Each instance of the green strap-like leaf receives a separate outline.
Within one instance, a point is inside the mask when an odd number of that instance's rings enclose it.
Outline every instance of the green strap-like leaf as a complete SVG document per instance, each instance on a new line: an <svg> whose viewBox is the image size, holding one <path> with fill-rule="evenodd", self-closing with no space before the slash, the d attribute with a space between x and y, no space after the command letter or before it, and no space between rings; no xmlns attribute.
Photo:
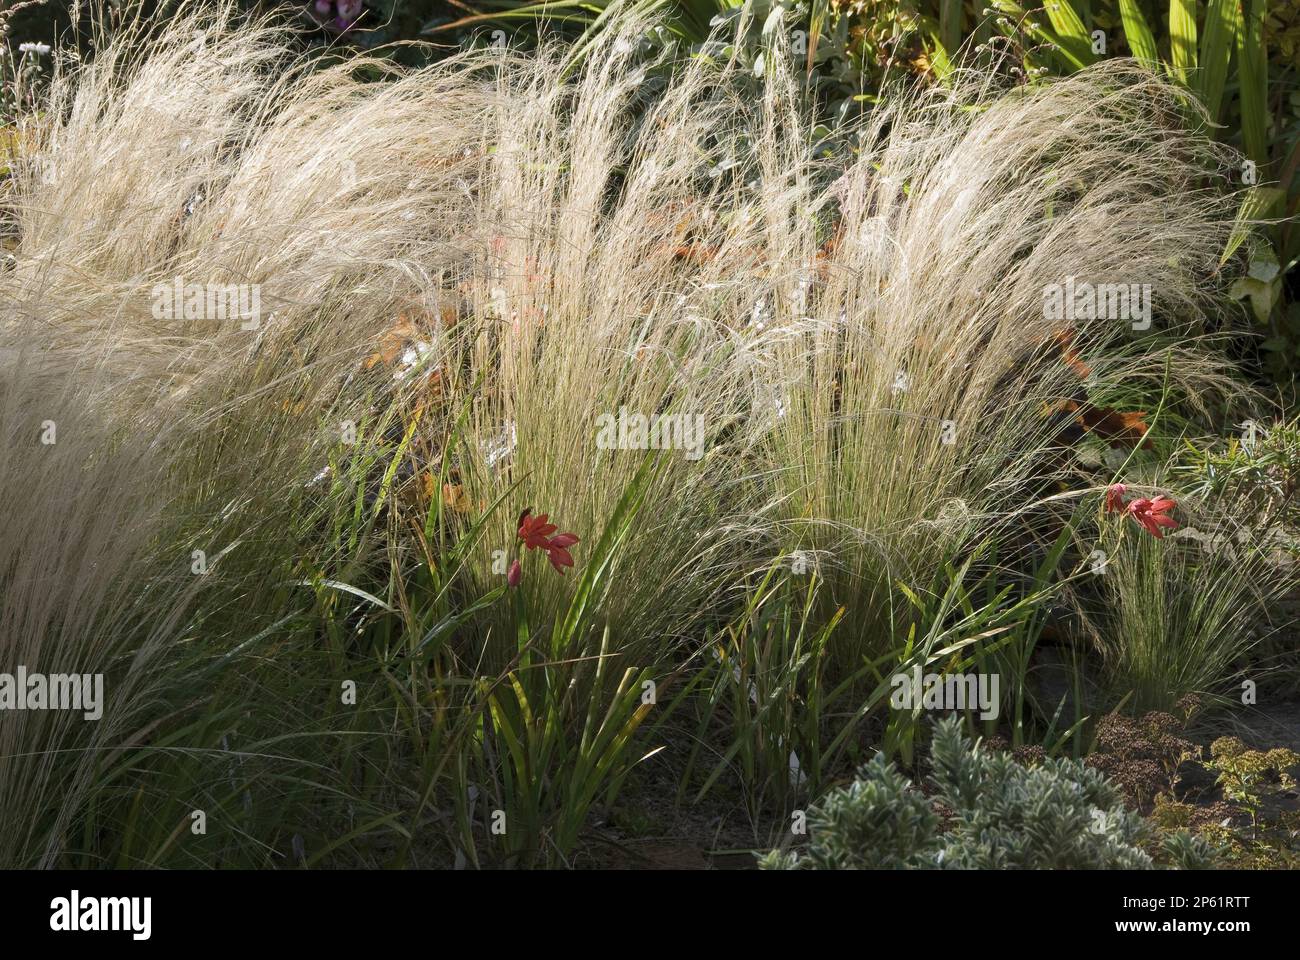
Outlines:
<svg viewBox="0 0 1300 960"><path fill-rule="evenodd" d="M1046 0L1045 8L1055 34L1053 41L1059 48L1063 56L1073 65L1080 69L1096 61L1097 57L1092 51L1092 40L1082 20L1068 0Z"/></svg>
<svg viewBox="0 0 1300 960"><path fill-rule="evenodd" d="M1184 83L1188 83L1191 75L1197 67L1197 43L1196 0L1170 0L1170 25L1172 68L1174 76Z"/></svg>
<svg viewBox="0 0 1300 960"><path fill-rule="evenodd" d="M1128 45L1133 55L1145 66L1155 70L1159 64L1157 45L1151 30L1136 0L1120 0L1120 11L1122 23Z"/></svg>
<svg viewBox="0 0 1300 960"><path fill-rule="evenodd" d="M1193 87L1200 96L1213 121L1218 119L1236 31L1238 0L1209 0L1206 16L1205 29L1200 48L1200 69L1193 79Z"/></svg>
<svg viewBox="0 0 1300 960"><path fill-rule="evenodd" d="M1285 192L1275 187L1256 186L1246 191L1235 219L1233 227L1218 266L1223 266L1247 238L1258 223L1272 215L1275 208L1285 196Z"/></svg>
<svg viewBox="0 0 1300 960"><path fill-rule="evenodd" d="M962 20L963 4L962 0L939 0L939 39L946 57L950 59L960 45L962 37Z"/></svg>
<svg viewBox="0 0 1300 960"><path fill-rule="evenodd" d="M917 16L916 22L923 36L931 68L938 79L943 82L953 71L951 56L955 47L948 47L942 39L942 27L931 17Z"/></svg>
<svg viewBox="0 0 1300 960"><path fill-rule="evenodd" d="M1246 154L1260 168L1269 162L1267 86L1267 57L1263 35L1264 14L1267 0L1242 0L1241 6L1246 9L1244 20L1237 29L1243 140Z"/></svg>

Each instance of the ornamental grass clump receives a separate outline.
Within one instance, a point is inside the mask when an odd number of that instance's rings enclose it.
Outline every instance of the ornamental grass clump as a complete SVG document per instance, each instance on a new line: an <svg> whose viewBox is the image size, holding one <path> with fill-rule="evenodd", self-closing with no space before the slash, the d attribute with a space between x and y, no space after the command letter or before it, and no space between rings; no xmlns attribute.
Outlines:
<svg viewBox="0 0 1300 960"><path fill-rule="evenodd" d="M307 661L335 688L361 663L374 668L421 751L433 740L427 714L466 716L465 733L423 756L418 789L399 790L398 749L371 779L424 815L444 790L463 813L470 786L533 791L533 835L509 837L520 857L573 845L589 803L625 771L633 733L658 703L641 685L674 676L705 633L734 612L750 576L795 549L821 567L815 633L847 611L829 643L840 674L897 650L918 595L976 542L1055 519L1041 507L1078 423L1132 446L1148 440L1140 410L1111 410L1120 384L1194 404L1232 385L1202 336L1233 211L1223 150L1185 130L1186 98L1132 64L1105 64L1056 83L1011 90L976 75L925 91L896 91L846 131L857 152L840 158L820 150L817 120L773 29L762 98L749 98L750 69L730 60L646 61L638 44L651 22L620 15L575 68L563 49L466 51L418 71L365 55L334 64L300 59L283 24L184 2L96 35L91 56L60 52L40 102L13 118L19 145L0 195L8 255L0 269L0 510L0 652L6 664L107 675L107 709L96 724L40 713L0 725L0 863L51 866L95 830L96 799L133 797L134 751L154 747L186 711L219 695L194 664L218 671L252 657L265 676L296 676ZM347 733L353 718L302 693L267 705L266 729ZM1056 316L1052 291L1136 284L1142 296ZM480 718L518 746L509 778ZM517 718L548 717L542 742ZM521 664L558 673L504 678ZM339 770L361 764L341 747Z"/></svg>

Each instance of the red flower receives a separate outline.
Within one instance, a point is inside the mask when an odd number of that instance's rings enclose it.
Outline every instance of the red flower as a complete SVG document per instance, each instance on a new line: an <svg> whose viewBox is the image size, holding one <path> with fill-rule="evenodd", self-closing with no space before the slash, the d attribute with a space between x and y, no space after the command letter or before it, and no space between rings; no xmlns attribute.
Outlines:
<svg viewBox="0 0 1300 960"><path fill-rule="evenodd" d="M563 574L563 567L573 567L573 560L567 548L579 542L579 538L571 533L563 533L552 538L547 548L551 564L559 573Z"/></svg>
<svg viewBox="0 0 1300 960"><path fill-rule="evenodd" d="M549 549L549 535L555 532L558 528L553 524L548 523L548 514L542 514L535 517L530 515L530 511L526 511L521 515L518 535L528 549Z"/></svg>
<svg viewBox="0 0 1300 960"><path fill-rule="evenodd" d="M563 568L575 566L568 548L580 542L578 536L572 533L561 533L554 536L557 526L548 522L548 514L543 514L533 517L529 508L520 515L519 522L518 536L529 550L540 548L547 551L549 561L555 570L563 575Z"/></svg>
<svg viewBox="0 0 1300 960"><path fill-rule="evenodd" d="M1177 522L1166 514L1176 506L1176 501L1158 494L1154 499L1142 498L1137 499L1128 504L1127 509L1130 516L1150 534L1158 539L1163 537L1165 529L1177 528Z"/></svg>
<svg viewBox="0 0 1300 960"><path fill-rule="evenodd" d="M1105 510L1109 513L1118 513L1125 511L1125 504L1123 498L1127 490L1126 484L1117 483L1111 485L1107 488L1105 502Z"/></svg>
<svg viewBox="0 0 1300 960"><path fill-rule="evenodd" d="M522 579L522 569L520 561L516 558L509 567L507 575L507 583L512 588L519 586Z"/></svg>

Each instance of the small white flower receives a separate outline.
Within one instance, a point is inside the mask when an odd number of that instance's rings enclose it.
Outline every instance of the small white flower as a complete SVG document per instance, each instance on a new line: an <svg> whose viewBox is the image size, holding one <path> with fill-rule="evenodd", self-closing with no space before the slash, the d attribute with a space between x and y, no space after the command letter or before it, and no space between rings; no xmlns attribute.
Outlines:
<svg viewBox="0 0 1300 960"><path fill-rule="evenodd" d="M19 51L23 53L34 53L38 55L45 55L51 52L51 45L40 43L27 42L19 44Z"/></svg>

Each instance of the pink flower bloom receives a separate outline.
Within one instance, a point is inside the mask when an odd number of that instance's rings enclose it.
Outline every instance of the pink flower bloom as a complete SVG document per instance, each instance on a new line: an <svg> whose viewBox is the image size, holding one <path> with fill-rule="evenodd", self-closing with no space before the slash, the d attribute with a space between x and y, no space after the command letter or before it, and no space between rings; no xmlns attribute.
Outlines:
<svg viewBox="0 0 1300 960"><path fill-rule="evenodd" d="M1106 491L1105 506L1106 512L1111 513L1119 513L1125 511L1125 506L1123 498L1127 490L1126 484L1117 483L1109 486Z"/></svg>
<svg viewBox="0 0 1300 960"><path fill-rule="evenodd" d="M1172 518L1166 514L1176 506L1176 501L1158 494L1154 499L1140 498L1128 504L1127 510L1130 516L1150 534L1158 539L1162 538L1166 529L1175 529L1179 524Z"/></svg>
<svg viewBox="0 0 1300 960"><path fill-rule="evenodd" d="M509 567L507 575L507 580L508 586L512 588L518 587L522 579L522 569L520 561L516 558Z"/></svg>
<svg viewBox="0 0 1300 960"><path fill-rule="evenodd" d="M335 22L338 27L343 30L349 29L359 17L362 11L362 5L361 0L337 0L337 7L338 15Z"/></svg>

